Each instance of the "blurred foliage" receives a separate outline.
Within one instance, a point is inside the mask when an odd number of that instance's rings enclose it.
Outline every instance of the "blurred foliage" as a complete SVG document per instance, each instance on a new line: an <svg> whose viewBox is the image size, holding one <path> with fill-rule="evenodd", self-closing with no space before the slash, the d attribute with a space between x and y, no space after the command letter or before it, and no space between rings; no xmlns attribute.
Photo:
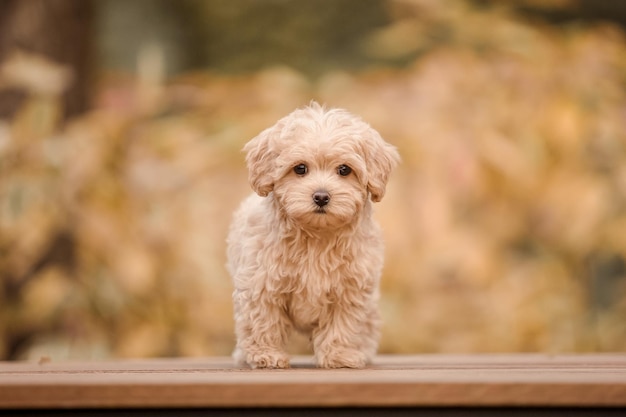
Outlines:
<svg viewBox="0 0 626 417"><path fill-rule="evenodd" d="M294 69L280 67L234 76L190 72L164 84L157 55L145 53L136 78L110 77L103 81L96 110L57 129L60 107L59 95L29 83L30 99L11 122L0 125L0 358L143 356L229 354L233 344L230 278L224 269L226 232L232 211L249 191L241 148L246 141L290 111L314 99L358 113L400 149L404 162L392 177L386 198L375 207L387 240L387 259L382 283L383 353L543 351L626 351L626 40L623 32L609 24L552 26L527 21L501 5L487 6L459 1L407 0L388 3L392 23L361 38L359 49L381 62L406 62L402 69L379 66L358 72L328 71L313 81ZM34 72L49 73L38 57L21 58Z"/></svg>

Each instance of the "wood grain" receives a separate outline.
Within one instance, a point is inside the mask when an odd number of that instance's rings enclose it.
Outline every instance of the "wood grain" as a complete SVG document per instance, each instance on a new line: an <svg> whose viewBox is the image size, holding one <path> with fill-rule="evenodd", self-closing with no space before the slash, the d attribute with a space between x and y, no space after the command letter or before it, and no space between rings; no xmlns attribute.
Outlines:
<svg viewBox="0 0 626 417"><path fill-rule="evenodd" d="M362 370L322 370L313 368L311 358L299 357L292 360L292 368L287 370L252 370L235 367L229 358L131 360L127 361L46 363L0 362L0 409L21 408L216 407L257 407L434 406L626 406L626 354L557 356L541 355L447 355L379 356L372 367Z"/></svg>

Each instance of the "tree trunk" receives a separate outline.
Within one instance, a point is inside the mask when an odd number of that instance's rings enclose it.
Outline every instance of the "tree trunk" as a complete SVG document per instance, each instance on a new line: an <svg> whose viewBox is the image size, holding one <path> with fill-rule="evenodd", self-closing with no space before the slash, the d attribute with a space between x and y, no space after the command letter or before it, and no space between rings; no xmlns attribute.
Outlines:
<svg viewBox="0 0 626 417"><path fill-rule="evenodd" d="M41 55L54 62L65 66L72 71L72 81L63 98L64 110L64 118L76 115L86 110L90 100L89 96L92 68L92 57L93 3L89 0L0 0L0 66L13 52L20 51ZM15 87L0 89L0 119L11 118L26 96L26 92Z"/></svg>

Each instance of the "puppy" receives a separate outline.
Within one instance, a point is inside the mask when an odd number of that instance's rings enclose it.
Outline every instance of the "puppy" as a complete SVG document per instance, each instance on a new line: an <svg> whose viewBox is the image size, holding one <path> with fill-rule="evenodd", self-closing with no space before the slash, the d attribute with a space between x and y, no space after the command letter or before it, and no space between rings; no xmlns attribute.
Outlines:
<svg viewBox="0 0 626 417"><path fill-rule="evenodd" d="M326 110L313 101L308 107L296 110L251 140L244 148L251 186L256 193L246 199L235 214L228 238L228 269L234 281L234 313L237 342L233 356L237 362L255 368L288 368L289 360L284 347L292 329L310 334L317 366L324 368L361 368L371 361L376 352L379 338L378 289L383 260L383 244L380 230L372 218L371 201L378 202L383 198L389 174L399 161L397 150L386 142L367 123L341 109Z"/></svg>

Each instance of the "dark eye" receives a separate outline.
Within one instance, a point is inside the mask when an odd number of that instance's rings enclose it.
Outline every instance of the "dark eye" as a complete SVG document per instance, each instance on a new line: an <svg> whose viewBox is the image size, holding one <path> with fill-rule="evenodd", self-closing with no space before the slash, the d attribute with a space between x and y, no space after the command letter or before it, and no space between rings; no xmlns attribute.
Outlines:
<svg viewBox="0 0 626 417"><path fill-rule="evenodd" d="M352 170L349 166L345 165L340 165L337 169L338 174L341 176L348 176L352 171Z"/></svg>
<svg viewBox="0 0 626 417"><path fill-rule="evenodd" d="M297 164L293 169L293 170L296 174L301 176L306 174L308 171L308 167L304 164Z"/></svg>

